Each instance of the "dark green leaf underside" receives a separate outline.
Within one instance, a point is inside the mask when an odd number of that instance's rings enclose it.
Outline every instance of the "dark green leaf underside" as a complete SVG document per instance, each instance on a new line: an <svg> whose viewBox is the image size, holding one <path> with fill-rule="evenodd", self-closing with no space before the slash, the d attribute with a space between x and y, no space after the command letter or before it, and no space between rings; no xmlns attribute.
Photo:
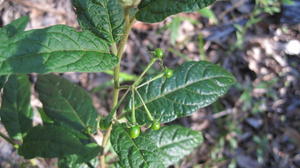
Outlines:
<svg viewBox="0 0 300 168"><path fill-rule="evenodd" d="M54 158L55 157L61 158L72 154L81 155L90 150L84 146L77 137L72 134L68 129L62 127L51 125L46 126L37 126L31 129L28 134L24 139L23 143L19 149L19 153L25 157L26 159L30 159L36 157ZM100 149L98 145L98 152Z"/></svg>
<svg viewBox="0 0 300 168"><path fill-rule="evenodd" d="M163 123L171 121L179 117L183 117L191 114L200 108L207 106L217 100L217 98L225 94L231 85L235 83L235 78L228 72L219 66L213 64L205 61L201 61L199 62L188 62L182 65L175 70L174 75L170 78L161 78L150 83L138 89L139 93L141 94L146 105L154 117L156 119ZM135 99L135 104L137 120L140 124L150 122L147 116L143 105L139 99ZM126 111L130 112L129 106Z"/></svg>
<svg viewBox="0 0 300 168"><path fill-rule="evenodd" d="M106 40L111 43L118 42L123 33L124 23L124 13L123 9L118 0L72 0L73 5L76 9L76 12L78 17L78 21L80 24L82 29L89 30L98 36Z"/></svg>
<svg viewBox="0 0 300 168"><path fill-rule="evenodd" d="M0 74L25 73L30 73L34 72L38 73L61 72L98 72L112 68L118 61L117 57L110 54L109 48L105 42L89 32L78 32L73 28L62 25L57 25L51 27L23 32L5 42L0 45Z"/></svg>
<svg viewBox="0 0 300 168"><path fill-rule="evenodd" d="M192 12L203 8L206 7L214 2L216 0L142 0L139 6L138 5L139 10L136 15L137 20L144 22L154 23L155 22L159 22L163 20L168 16L183 12Z"/></svg>
<svg viewBox="0 0 300 168"><path fill-rule="evenodd" d="M96 122L97 114L90 97L88 93L82 88L76 85L61 77L54 75L39 75L36 85L36 90L43 105L44 112L53 120L59 123L70 127L81 132L89 128L95 131L96 127Z"/></svg>
<svg viewBox="0 0 300 168"><path fill-rule="evenodd" d="M201 133L196 131L191 130L191 129L176 125L171 125L173 126L165 126L160 129L161 130L155 131L151 130L144 134L145 137L151 139L151 141L156 143L156 146L161 150L160 155L164 163L165 167L167 167L177 163L180 160L193 151L193 149L203 142L203 138Z"/></svg>
<svg viewBox="0 0 300 168"><path fill-rule="evenodd" d="M22 140L23 135L32 127L32 111L30 107L30 94L31 96L30 87L30 83L26 75L11 75L8 79L4 85L2 98L2 102L0 112L1 121L4 125L8 133L11 137L15 139ZM6 77L0 77L5 79Z"/></svg>
<svg viewBox="0 0 300 168"><path fill-rule="evenodd" d="M129 136L128 131L125 125L123 124L115 124L113 127L112 133L110 139L115 152L116 152L122 165L127 168L164 168L163 163L160 159L158 155L160 151L158 149L155 144L151 140L141 136L135 139L133 139Z"/></svg>
<svg viewBox="0 0 300 168"><path fill-rule="evenodd" d="M68 130L61 127L52 126L48 125L50 126L39 126L35 127L29 131L28 135L24 138L24 142L22 145L19 149L19 153L22 155L27 159L28 159L36 157L44 157L49 158L58 157L62 157L66 155L72 154L79 153L80 148L81 144L78 138L77 138L71 134L70 134Z"/></svg>

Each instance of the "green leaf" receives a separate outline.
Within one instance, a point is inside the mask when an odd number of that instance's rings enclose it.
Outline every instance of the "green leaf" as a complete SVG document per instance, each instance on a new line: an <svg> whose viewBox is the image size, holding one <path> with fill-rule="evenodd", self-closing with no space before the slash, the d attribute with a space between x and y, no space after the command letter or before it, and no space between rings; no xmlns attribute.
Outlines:
<svg viewBox="0 0 300 168"><path fill-rule="evenodd" d="M91 167L87 165L89 164L94 167L96 168L97 167L99 163L99 159L97 158L95 158L88 162L84 163L77 163L77 159L76 155L71 155L69 156L68 156L62 159L59 159L58 163L58 167L61 168L91 168Z"/></svg>
<svg viewBox="0 0 300 168"><path fill-rule="evenodd" d="M97 156L98 156L99 153L102 153L102 149L103 150L98 144L94 143L88 143L90 144L85 144L84 146L85 150L80 153L79 155L75 155L76 161L77 163L81 163L88 162Z"/></svg>
<svg viewBox="0 0 300 168"><path fill-rule="evenodd" d="M8 133L11 137L15 139L22 140L23 135L32 127L32 111L30 107L30 94L31 96L30 87L30 83L26 75L11 75L8 79L4 86L3 92L2 101L0 112L1 121L5 127Z"/></svg>
<svg viewBox="0 0 300 168"><path fill-rule="evenodd" d="M83 29L92 31L95 34L111 43L118 42L123 33L124 25L124 12L123 8L117 0L72 0L73 5L76 9L75 11L78 17L78 21Z"/></svg>
<svg viewBox="0 0 300 168"><path fill-rule="evenodd" d="M15 35L24 31L29 21L29 17L28 16L24 16L15 20L9 24L4 26L5 27L0 28L0 46L5 44L8 39L15 36ZM3 87L7 80L8 76L0 76L0 90Z"/></svg>
<svg viewBox="0 0 300 168"><path fill-rule="evenodd" d="M23 144L19 147L19 154L23 155L26 159L30 159L36 157L40 157L51 158L56 157L60 158L69 155L74 154L86 156L85 154L91 150L81 143L79 138L78 138L67 129L65 128L53 125L48 125L44 126L38 126L34 127L28 132L27 136L25 136ZM97 146L99 152L101 147Z"/></svg>
<svg viewBox="0 0 300 168"><path fill-rule="evenodd" d="M9 24L0 29L0 42L0 46L6 43L5 42L5 41L19 33L23 32L25 30L26 26L27 25L29 21L29 17L28 16L24 16L15 20ZM8 76L0 76L0 90L3 87L7 80Z"/></svg>
<svg viewBox="0 0 300 168"><path fill-rule="evenodd" d="M48 117L43 108L39 108L37 109L39 113L41 118L44 125L47 124L52 124L55 122L50 118Z"/></svg>
<svg viewBox="0 0 300 168"><path fill-rule="evenodd" d="M112 145L114 150L117 154L119 157L120 162L124 167L129 168L164 168L164 166L158 154L160 152L156 146L151 140L146 138L142 136L137 137L139 138L133 139L131 138L125 125L123 124L114 124L110 139Z"/></svg>
<svg viewBox="0 0 300 168"><path fill-rule="evenodd" d="M23 32L25 30L26 26L27 25L29 21L29 17L28 16L24 16L15 20L9 24L0 29L0 40L2 41L6 41L7 39L12 37L19 33Z"/></svg>
<svg viewBox="0 0 300 168"><path fill-rule="evenodd" d="M138 7L139 10L136 15L137 20L150 23L159 22L163 20L168 16L183 12L192 12L203 8L206 7L214 2L216 0L142 0Z"/></svg>
<svg viewBox="0 0 300 168"><path fill-rule="evenodd" d="M44 157L49 158L58 157L62 157L66 155L78 153L80 152L80 147L82 146L79 139L71 134L68 130L64 128L51 125L46 125L48 126L37 126L33 128L29 131L27 136L24 138L24 142L23 143L19 149L19 153L25 157L27 159L33 158L36 157Z"/></svg>
<svg viewBox="0 0 300 168"><path fill-rule="evenodd" d="M147 107L155 119L163 123L169 122L177 118L186 116L191 114L199 109L212 104L219 97L225 94L231 85L235 83L235 78L228 72L219 66L213 64L205 61L198 62L186 62L174 71L174 75L170 78L161 78L147 84L138 89L138 91L141 95ZM135 108L138 123L142 124L151 122L147 117L144 107L140 99L135 99ZM129 102L125 111L130 112ZM130 119L130 115L128 115L128 119Z"/></svg>
<svg viewBox="0 0 300 168"><path fill-rule="evenodd" d="M21 33L0 45L0 74L25 73L30 73L34 72L38 73L61 72L98 72L112 68L118 61L117 57L110 54L109 48L104 40L98 38L89 32L78 32L73 28L62 25L56 25L49 28L26 31Z"/></svg>
<svg viewBox="0 0 300 168"><path fill-rule="evenodd" d="M92 102L91 98L87 92L82 88L76 85L61 77L54 75L48 74L50 75L39 75L36 84L36 90L43 105L43 108L48 117L57 122L66 126L68 126L80 132L84 131L89 128L95 131L96 129L96 124L97 114Z"/></svg>
<svg viewBox="0 0 300 168"><path fill-rule="evenodd" d="M114 164L114 168L126 168L122 165L121 164L121 163L118 162Z"/></svg>
<svg viewBox="0 0 300 168"><path fill-rule="evenodd" d="M151 130L144 134L143 136L150 139L151 141L156 143L156 146L161 150L160 154L166 168L167 167L177 163L180 160L193 151L193 149L203 142L203 138L201 133L196 131L191 130L191 129L176 125L171 125L173 126L165 126L160 129L161 130L155 131Z"/></svg>
<svg viewBox="0 0 300 168"><path fill-rule="evenodd" d="M95 143L89 143L84 146L84 150L83 150L78 154L74 154L66 156L62 158L60 158L59 165L59 167L68 167L73 168L77 167L79 168L88 166L86 165L88 164L92 164L90 165L96 166L98 163L98 158L96 158L102 151L103 149Z"/></svg>

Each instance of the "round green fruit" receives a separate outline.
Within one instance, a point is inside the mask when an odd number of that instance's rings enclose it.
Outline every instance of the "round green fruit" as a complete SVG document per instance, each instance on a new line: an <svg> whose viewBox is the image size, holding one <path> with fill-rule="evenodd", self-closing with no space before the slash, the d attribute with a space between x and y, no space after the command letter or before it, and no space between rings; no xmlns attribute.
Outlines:
<svg viewBox="0 0 300 168"><path fill-rule="evenodd" d="M164 72L165 74L163 75L167 78L169 78L173 76L174 71L172 69L166 68Z"/></svg>
<svg viewBox="0 0 300 168"><path fill-rule="evenodd" d="M155 58L156 57L162 59L164 55L164 51L160 48L156 48L154 51Z"/></svg>
<svg viewBox="0 0 300 168"><path fill-rule="evenodd" d="M151 126L151 129L154 130L159 130L160 128L160 122L156 121L154 121Z"/></svg>
<svg viewBox="0 0 300 168"><path fill-rule="evenodd" d="M139 126L135 125L136 126L132 126L130 129L130 132L129 133L131 138L135 139L136 138L139 136L141 131Z"/></svg>

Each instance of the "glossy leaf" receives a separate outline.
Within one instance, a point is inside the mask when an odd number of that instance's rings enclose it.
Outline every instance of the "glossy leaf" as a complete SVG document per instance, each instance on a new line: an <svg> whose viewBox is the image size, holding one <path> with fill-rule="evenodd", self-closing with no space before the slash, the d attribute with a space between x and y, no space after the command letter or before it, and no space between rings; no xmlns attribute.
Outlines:
<svg viewBox="0 0 300 168"><path fill-rule="evenodd" d="M214 2L216 0L142 0L138 7L139 10L136 15L137 20L150 23L159 22L163 20L168 16L183 12L192 12L203 8L206 7Z"/></svg>
<svg viewBox="0 0 300 168"><path fill-rule="evenodd" d="M124 11L118 0L72 0L73 4L76 9L75 11L78 17L78 21L81 26L81 28L92 31L95 34L111 43L118 42L123 33L124 23Z"/></svg>
<svg viewBox="0 0 300 168"><path fill-rule="evenodd" d="M127 168L164 168L163 162L159 159L161 159L158 154L160 152L156 146L151 140L146 138L142 136L137 137L139 138L133 139L131 138L128 132L128 130L124 124L114 124L110 139L114 150L117 154L122 165Z"/></svg>
<svg viewBox="0 0 300 168"><path fill-rule="evenodd" d="M30 83L26 75L11 75L8 79L4 86L3 91L2 102L0 112L1 121L5 127L8 133L11 137L15 139L22 140L23 135L32 127L32 111L30 107L30 94L31 96L30 87Z"/></svg>
<svg viewBox="0 0 300 168"><path fill-rule="evenodd" d="M39 94L39 98L42 102L44 111L47 115L49 117L56 122L72 128L81 132L89 128L95 131L96 125L97 114L92 102L91 98L87 92L82 88L76 85L61 77L54 75L39 75L36 85L36 90Z"/></svg>
<svg viewBox="0 0 300 168"><path fill-rule="evenodd" d="M62 25L58 25L42 29L32 30L23 32L5 42L0 45L0 74L25 73L30 73L35 72L39 73L60 72L66 72L70 71L75 72L98 72L112 68L118 61L117 57L110 54L109 48L104 40L98 38L89 32L78 32L73 28Z"/></svg>
<svg viewBox="0 0 300 168"><path fill-rule="evenodd" d="M203 142L203 138L201 133L196 131L191 130L191 129L176 125L171 125L173 126L165 126L163 127L159 130L155 131L151 130L144 134L143 136L150 139L151 141L156 143L156 146L161 150L160 154L166 168L167 167L177 163L180 160L193 151L193 149Z"/></svg>
<svg viewBox="0 0 300 168"><path fill-rule="evenodd" d="M29 17L28 16L24 16L15 20L9 24L0 29L0 39L1 41L5 41L19 33L23 32L25 30L26 26L29 21Z"/></svg>
<svg viewBox="0 0 300 168"><path fill-rule="evenodd" d="M235 83L235 78L228 72L219 66L213 64L205 61L201 61L199 62L188 62L180 66L174 71L174 75L170 78L161 78L147 84L138 89L138 91L141 95L147 107L155 119L163 123L169 122L177 118L189 115L201 108L209 105L218 99L217 98L225 94L231 85ZM144 107L140 99L135 99L135 108L138 123L142 124L146 123L150 123L150 121L147 117ZM126 111L130 112L130 108L127 106Z"/></svg>
<svg viewBox="0 0 300 168"><path fill-rule="evenodd" d="M81 143L79 138L78 138L65 128L57 126L51 125L47 125L45 126L37 126L32 128L28 133L19 149L19 154L23 155L26 159L30 159L35 157L39 157L52 158L57 157L61 158L72 154L82 155L82 153L86 153L91 150ZM100 147L98 145L98 151L100 151Z"/></svg>

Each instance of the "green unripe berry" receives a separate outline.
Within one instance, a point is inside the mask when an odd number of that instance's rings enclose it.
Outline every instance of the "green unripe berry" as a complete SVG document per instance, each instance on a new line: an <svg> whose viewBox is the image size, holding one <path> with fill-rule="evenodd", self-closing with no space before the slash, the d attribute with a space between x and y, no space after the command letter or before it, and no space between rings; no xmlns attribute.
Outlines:
<svg viewBox="0 0 300 168"><path fill-rule="evenodd" d="M164 51L160 48L156 48L154 51L154 56L161 59L164 57Z"/></svg>
<svg viewBox="0 0 300 168"><path fill-rule="evenodd" d="M84 133L88 134L92 134L92 128L88 126L88 127L85 128Z"/></svg>
<svg viewBox="0 0 300 168"><path fill-rule="evenodd" d="M156 121L154 121L151 126L151 129L154 130L159 130L160 128L160 122Z"/></svg>
<svg viewBox="0 0 300 168"><path fill-rule="evenodd" d="M164 76L167 78L169 78L173 76L174 71L172 69L166 68L164 71Z"/></svg>
<svg viewBox="0 0 300 168"><path fill-rule="evenodd" d="M111 124L104 121L106 120L102 119L101 118L99 125L100 129L103 130L107 130L109 127L110 125Z"/></svg>
<svg viewBox="0 0 300 168"><path fill-rule="evenodd" d="M141 131L139 126L135 125L136 126L132 126L130 129L129 133L131 138L135 139L136 138L139 136Z"/></svg>
<svg viewBox="0 0 300 168"><path fill-rule="evenodd" d="M17 144L16 144L12 146L16 149L19 149L20 146Z"/></svg>

